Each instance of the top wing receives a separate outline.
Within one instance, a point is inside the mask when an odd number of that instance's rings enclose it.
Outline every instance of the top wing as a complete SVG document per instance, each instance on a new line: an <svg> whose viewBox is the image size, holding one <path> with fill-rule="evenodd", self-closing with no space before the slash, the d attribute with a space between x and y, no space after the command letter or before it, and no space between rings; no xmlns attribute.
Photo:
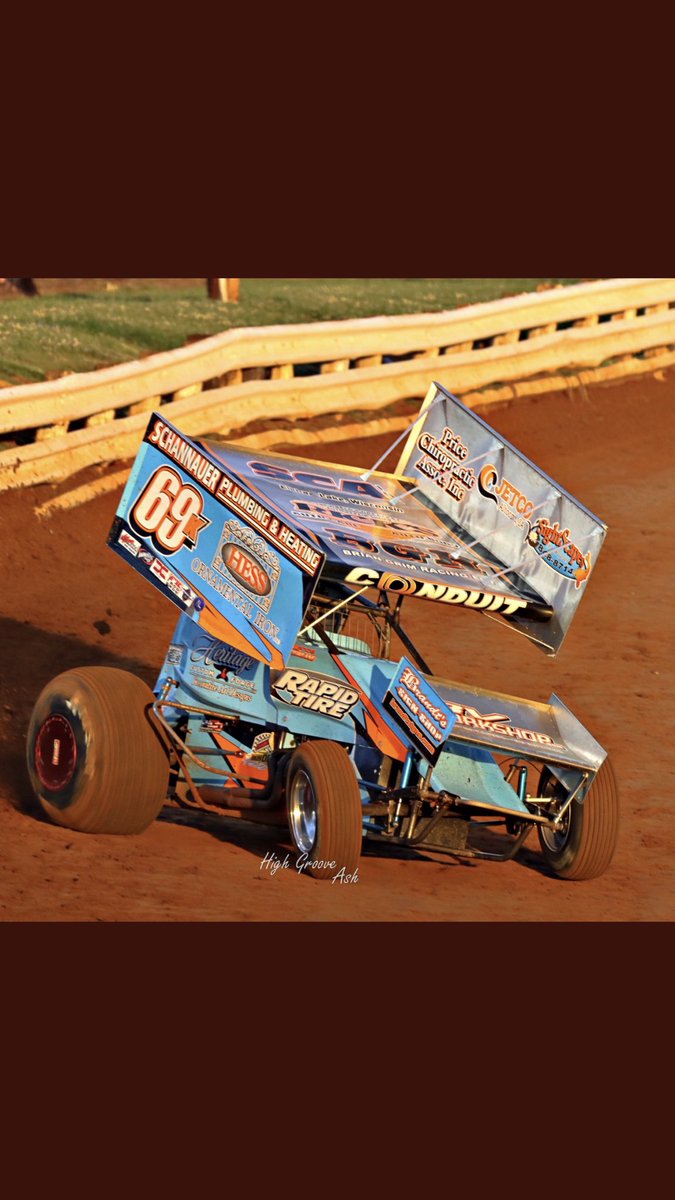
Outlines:
<svg viewBox="0 0 675 1200"><path fill-rule="evenodd" d="M336 579L358 588L374 587L400 595L406 595L498 613L509 619L516 614L526 614L531 622L547 622L554 614L548 602L488 549L480 552L457 524L452 526L443 512L428 503L410 480L378 472L365 479L357 468L302 461L283 455L251 452L231 444L208 441L208 452L251 492L258 493L284 515L289 526L300 528L325 554L324 577Z"/></svg>

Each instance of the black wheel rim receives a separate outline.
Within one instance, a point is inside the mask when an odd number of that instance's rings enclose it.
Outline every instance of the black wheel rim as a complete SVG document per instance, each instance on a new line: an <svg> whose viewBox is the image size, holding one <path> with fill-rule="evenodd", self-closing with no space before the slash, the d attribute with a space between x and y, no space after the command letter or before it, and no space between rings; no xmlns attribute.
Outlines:
<svg viewBox="0 0 675 1200"><path fill-rule="evenodd" d="M77 763L77 749L75 733L67 718L59 714L51 714L42 724L36 737L34 758L36 774L43 787L50 792L61 792L72 780Z"/></svg>

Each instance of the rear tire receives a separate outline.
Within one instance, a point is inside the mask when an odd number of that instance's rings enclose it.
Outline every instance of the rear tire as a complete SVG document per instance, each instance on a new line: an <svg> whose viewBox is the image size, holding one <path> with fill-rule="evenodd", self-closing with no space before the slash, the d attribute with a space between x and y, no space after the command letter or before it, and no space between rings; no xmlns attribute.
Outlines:
<svg viewBox="0 0 675 1200"><path fill-rule="evenodd" d="M298 866L317 879L339 878L344 882L357 871L362 845L362 810L359 786L352 763L342 747L330 741L307 742L293 752L288 771L286 792L289 825L293 842L300 855Z"/></svg>
<svg viewBox="0 0 675 1200"><path fill-rule="evenodd" d="M55 678L44 689L35 706L28 731L27 757L30 780L44 812L57 824L83 833L132 834L143 832L159 814L167 796L170 752L149 711L155 696L140 678L116 668L91 667L68 671Z"/></svg>
<svg viewBox="0 0 675 1200"><path fill-rule="evenodd" d="M619 797L617 784L609 758L605 759L583 801L574 801L568 810L559 833L544 827L538 827L539 841L545 861L560 878L577 881L595 878L603 874L610 865L616 846L619 822ZM565 798L564 788L546 767L540 781L540 795L560 796L561 806Z"/></svg>

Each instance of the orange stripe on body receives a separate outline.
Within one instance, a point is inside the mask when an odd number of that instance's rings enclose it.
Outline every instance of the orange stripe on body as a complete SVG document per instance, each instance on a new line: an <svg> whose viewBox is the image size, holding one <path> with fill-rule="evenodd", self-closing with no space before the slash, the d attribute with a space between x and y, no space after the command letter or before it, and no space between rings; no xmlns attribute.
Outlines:
<svg viewBox="0 0 675 1200"><path fill-rule="evenodd" d="M256 634L268 649L270 653L269 661L262 658L260 653L246 637L237 630L235 626L224 617L208 600L204 597L205 607L200 614L199 625L203 630L218 640L246 653L257 660L267 663L272 669L282 669L285 665L281 651L270 642L261 631L256 629Z"/></svg>
<svg viewBox="0 0 675 1200"><path fill-rule="evenodd" d="M211 736L223 752L228 766L239 778L260 784L262 789L267 783L269 778L269 771L266 765L254 763L245 758L240 758L241 748L224 735L218 732L212 732ZM225 788L238 786L235 780L225 780ZM234 758L234 763L230 761L230 757ZM262 772L264 772L264 778L260 778Z"/></svg>
<svg viewBox="0 0 675 1200"><path fill-rule="evenodd" d="M408 753L408 748L389 727L373 704L367 696L358 682L345 667L338 656L331 654L333 660L341 673L357 692L364 708L367 732L376 746L386 755L399 761L404 761Z"/></svg>

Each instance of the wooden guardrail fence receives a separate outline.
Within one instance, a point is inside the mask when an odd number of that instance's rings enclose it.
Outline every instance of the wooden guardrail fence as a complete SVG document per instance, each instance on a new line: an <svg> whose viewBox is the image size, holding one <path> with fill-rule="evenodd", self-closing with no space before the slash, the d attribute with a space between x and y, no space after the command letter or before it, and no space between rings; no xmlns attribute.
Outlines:
<svg viewBox="0 0 675 1200"><path fill-rule="evenodd" d="M231 331L137 362L44 383L2 389L0 399L0 487L13 487L64 478L89 465L134 456L150 410L159 407L188 434L235 433L257 419L303 418L361 410L376 412L399 400L423 396L434 379L471 401L499 397L514 380L529 392L561 385L573 371L590 368L593 378L634 374L675 363L675 278L608 280L556 289L443 313Z"/></svg>

